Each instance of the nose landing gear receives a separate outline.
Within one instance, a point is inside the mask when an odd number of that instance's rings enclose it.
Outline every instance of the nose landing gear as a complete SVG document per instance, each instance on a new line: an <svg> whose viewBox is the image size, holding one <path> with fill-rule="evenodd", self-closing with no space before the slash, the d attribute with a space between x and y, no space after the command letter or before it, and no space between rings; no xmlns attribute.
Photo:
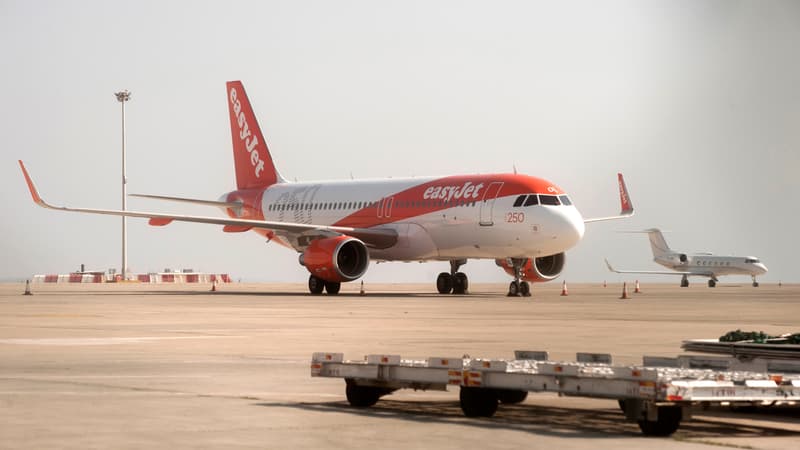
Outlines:
<svg viewBox="0 0 800 450"><path fill-rule="evenodd" d="M507 296L511 297L516 296L522 296L527 297L531 296L529 282L521 280L522 274L522 269L527 263L529 259L523 258L508 258L513 268L515 280L510 283Z"/></svg>

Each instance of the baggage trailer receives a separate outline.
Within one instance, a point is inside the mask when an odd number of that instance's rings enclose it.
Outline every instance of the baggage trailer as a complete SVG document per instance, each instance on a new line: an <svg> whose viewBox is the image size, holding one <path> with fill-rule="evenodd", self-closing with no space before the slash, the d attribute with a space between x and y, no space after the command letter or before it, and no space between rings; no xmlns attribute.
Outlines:
<svg viewBox="0 0 800 450"><path fill-rule="evenodd" d="M341 378L345 379L347 400L353 407L370 407L382 397L399 389L432 390L446 391L448 386L460 386L460 405L465 417L492 417L500 404L520 403L526 399L529 392L554 392L562 396L575 396L616 399L628 420L637 421L642 433L649 436L669 436L677 430L681 421L690 418L690 406L700 404L754 404L797 403L800 399L800 362L787 362L780 366L786 372L755 371L747 370L752 362L740 362L731 357L726 366L720 358L713 359L713 367L726 367L725 369L707 368L708 357L681 356L676 358L644 357L642 365L612 365L610 354L578 353L575 361L550 361L546 351L516 351L514 360L471 358L467 356L453 358L431 357L421 360L402 359L399 355L367 355L363 360L345 361L342 353L317 352L312 355L311 376ZM752 367L767 367L764 363Z"/></svg>

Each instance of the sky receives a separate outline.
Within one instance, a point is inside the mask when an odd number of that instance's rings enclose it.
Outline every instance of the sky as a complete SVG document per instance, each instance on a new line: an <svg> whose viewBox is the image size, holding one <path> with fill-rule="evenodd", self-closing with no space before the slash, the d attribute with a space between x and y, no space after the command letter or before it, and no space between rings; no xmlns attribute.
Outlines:
<svg viewBox="0 0 800 450"><path fill-rule="evenodd" d="M560 279L575 282L617 281L627 277L607 272L604 257L620 268L655 269L646 236L619 232L655 227L667 230L666 239L675 250L759 256L770 270L764 282L800 282L796 231L800 209L800 51L800 1L772 1L324 1L0 1L0 192L6 210L0 223L0 280L22 280L37 274L121 266L121 218L44 210L32 203L16 160L24 160L44 198L56 205L121 208L121 107L112 93L128 88L133 94L126 107L128 192L213 199L235 188L224 81L242 79L280 172L290 180L394 177L518 171L552 181L567 191L585 218L612 215L620 209L615 174L623 171L637 214L629 220L589 224L583 241L567 253L567 266ZM294 252L268 243L253 233L228 234L211 225L178 223L156 228L139 219L128 219L128 267L135 272L161 271L166 268L228 273L244 281L306 282L308 275ZM432 282L447 262L371 264L364 282ZM207 215L222 213L208 207L130 198L127 209ZM492 261L470 261L463 269L473 282L503 282L509 279ZM678 283L678 277L639 278ZM748 283L747 277L732 277L722 282Z"/></svg>

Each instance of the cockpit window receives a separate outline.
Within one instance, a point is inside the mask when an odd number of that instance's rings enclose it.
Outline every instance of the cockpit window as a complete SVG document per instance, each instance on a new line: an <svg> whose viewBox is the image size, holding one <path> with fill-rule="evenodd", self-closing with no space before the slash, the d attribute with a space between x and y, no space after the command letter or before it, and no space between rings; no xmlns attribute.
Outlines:
<svg viewBox="0 0 800 450"><path fill-rule="evenodd" d="M567 206L572 205L571 201L568 197L567 195L560 195L559 198L562 204Z"/></svg>
<svg viewBox="0 0 800 450"><path fill-rule="evenodd" d="M745 263L755 264L761 262L756 258L746 258L745 261Z"/></svg>
<svg viewBox="0 0 800 450"><path fill-rule="evenodd" d="M524 205L524 206L528 206L537 205L539 204L538 196L534 194L530 195L529 195Z"/></svg>
<svg viewBox="0 0 800 450"><path fill-rule="evenodd" d="M513 207L518 207L522 206L523 202L525 201L526 195L520 195L515 201L513 205Z"/></svg>
<svg viewBox="0 0 800 450"><path fill-rule="evenodd" d="M561 204L558 197L553 195L539 195L541 205L559 205Z"/></svg>

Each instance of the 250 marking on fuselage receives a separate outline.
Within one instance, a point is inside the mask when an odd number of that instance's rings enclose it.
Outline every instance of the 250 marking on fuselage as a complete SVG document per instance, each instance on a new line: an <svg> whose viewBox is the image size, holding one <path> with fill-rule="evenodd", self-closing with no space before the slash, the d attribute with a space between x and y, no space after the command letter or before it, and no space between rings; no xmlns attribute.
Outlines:
<svg viewBox="0 0 800 450"><path fill-rule="evenodd" d="M525 220L525 214L522 212L507 212L505 218L507 223L523 223Z"/></svg>

